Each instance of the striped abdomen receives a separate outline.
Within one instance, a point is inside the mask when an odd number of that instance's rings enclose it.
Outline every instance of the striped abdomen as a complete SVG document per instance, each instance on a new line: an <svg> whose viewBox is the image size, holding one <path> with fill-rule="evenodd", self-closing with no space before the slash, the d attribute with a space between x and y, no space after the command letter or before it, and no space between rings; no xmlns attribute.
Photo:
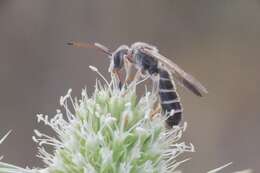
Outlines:
<svg viewBox="0 0 260 173"><path fill-rule="evenodd" d="M178 125L180 123L182 115L182 105L181 105L179 97L176 91L175 83L174 82L171 78L171 77L167 70L161 69L159 71L159 78L160 76L159 83L159 93L161 104L162 109L163 111L168 117L166 121L166 122L170 127L174 125Z"/></svg>

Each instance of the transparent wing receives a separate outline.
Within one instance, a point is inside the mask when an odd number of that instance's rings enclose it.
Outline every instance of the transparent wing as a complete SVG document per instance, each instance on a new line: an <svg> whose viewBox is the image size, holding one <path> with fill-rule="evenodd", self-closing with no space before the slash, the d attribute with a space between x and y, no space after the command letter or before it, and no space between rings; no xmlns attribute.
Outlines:
<svg viewBox="0 0 260 173"><path fill-rule="evenodd" d="M176 64L167 58L155 51L151 51L148 49L145 48L141 49L142 52L155 58L159 60L158 61L162 62L162 63L167 69L171 71L175 78L180 82L181 86L182 86L188 89L198 96L202 96L208 93L207 89L196 79L194 77L187 73L183 70Z"/></svg>

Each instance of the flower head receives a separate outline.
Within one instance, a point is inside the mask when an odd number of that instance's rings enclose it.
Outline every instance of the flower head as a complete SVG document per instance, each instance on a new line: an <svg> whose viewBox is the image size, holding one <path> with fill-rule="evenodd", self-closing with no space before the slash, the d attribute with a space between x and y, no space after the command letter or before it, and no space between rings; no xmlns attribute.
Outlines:
<svg viewBox="0 0 260 173"><path fill-rule="evenodd" d="M127 87L118 88L118 82L113 75L110 83L106 80L96 67L90 66L92 70L98 73L105 82L104 85L97 81L94 93L89 97L86 89L82 89L81 99L73 99L71 95L72 90L70 88L66 95L60 98L60 104L64 111L58 110L54 116L50 116L41 114L37 114L37 120L52 128L56 134L56 137L52 137L37 130L34 131L33 141L38 144L38 156L45 163L45 167L40 169L25 169L6 163L0 162L0 173L94 173L173 173L179 165L189 159L180 161L177 157L186 152L195 152L194 145L179 142L187 126L187 122L180 126L175 126L170 129L165 128L165 117L160 111L154 116L150 116L155 109L158 99L156 92L147 90L138 98L136 91L140 81L133 80ZM53 152L49 153L45 148L48 146L53 146ZM7 135L0 140L1 143Z"/></svg>

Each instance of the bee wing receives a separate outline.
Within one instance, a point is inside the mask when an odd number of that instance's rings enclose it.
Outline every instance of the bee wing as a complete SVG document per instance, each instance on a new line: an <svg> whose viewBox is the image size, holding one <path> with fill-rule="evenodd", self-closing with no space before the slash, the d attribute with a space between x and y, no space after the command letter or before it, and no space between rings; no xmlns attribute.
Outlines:
<svg viewBox="0 0 260 173"><path fill-rule="evenodd" d="M142 52L155 58L170 70L177 80L180 82L181 86L182 86L188 89L196 95L198 96L202 96L208 93L207 89L196 79L194 77L187 73L183 70L176 64L175 63L164 56L155 51L151 51L148 49L144 48L140 50L142 51Z"/></svg>

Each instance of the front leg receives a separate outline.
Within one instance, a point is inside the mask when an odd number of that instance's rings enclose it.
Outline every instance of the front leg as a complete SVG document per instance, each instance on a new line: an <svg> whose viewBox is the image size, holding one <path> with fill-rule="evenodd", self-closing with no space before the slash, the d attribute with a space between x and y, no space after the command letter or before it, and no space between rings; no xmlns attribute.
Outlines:
<svg viewBox="0 0 260 173"><path fill-rule="evenodd" d="M117 82L118 81L119 81L118 85L119 89L121 89L124 83L123 77L120 69L116 68L117 69L113 69L112 72L114 74L115 74Z"/></svg>

